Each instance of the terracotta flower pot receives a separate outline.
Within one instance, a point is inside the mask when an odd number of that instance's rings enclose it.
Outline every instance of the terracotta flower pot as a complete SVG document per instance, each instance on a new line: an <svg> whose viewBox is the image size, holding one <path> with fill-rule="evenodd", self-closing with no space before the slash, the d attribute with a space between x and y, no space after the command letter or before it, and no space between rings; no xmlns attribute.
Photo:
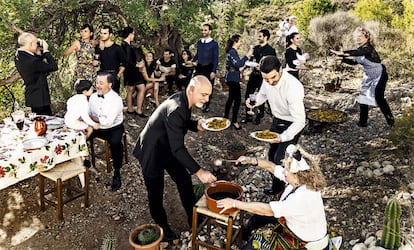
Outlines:
<svg viewBox="0 0 414 250"><path fill-rule="evenodd" d="M231 198L239 200L242 200L243 190L238 184L226 181L218 181L211 184L205 189L205 193L207 204L208 209L214 212L218 213L221 209L222 208L217 208L217 204L216 201L222 199L227 198ZM225 211L224 214L229 214L234 212L238 209L233 208Z"/></svg>
<svg viewBox="0 0 414 250"><path fill-rule="evenodd" d="M163 229L159 226L156 224L144 224L137 227L130 233L129 237L129 241L130 245L134 247L135 250L159 250L160 248L160 243L163 237ZM138 244L134 241L139 232L146 228L147 226L151 226L156 228L158 230L160 237L155 241L146 245L142 245Z"/></svg>

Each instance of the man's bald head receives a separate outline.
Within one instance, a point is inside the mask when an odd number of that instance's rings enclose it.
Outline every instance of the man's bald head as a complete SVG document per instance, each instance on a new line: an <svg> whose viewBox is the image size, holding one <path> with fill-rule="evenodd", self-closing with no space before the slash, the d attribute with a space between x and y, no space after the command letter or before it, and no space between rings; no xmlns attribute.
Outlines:
<svg viewBox="0 0 414 250"><path fill-rule="evenodd" d="M37 49L37 40L36 36L31 33L25 32L23 32L18 38L18 43L20 47L21 48L29 51L35 53Z"/></svg>
<svg viewBox="0 0 414 250"><path fill-rule="evenodd" d="M202 75L199 75L192 78L186 90L186 94L188 99L189 105L189 107L195 106L199 108L202 108L205 103L208 102L210 96L212 92L212 86L208 78Z"/></svg>

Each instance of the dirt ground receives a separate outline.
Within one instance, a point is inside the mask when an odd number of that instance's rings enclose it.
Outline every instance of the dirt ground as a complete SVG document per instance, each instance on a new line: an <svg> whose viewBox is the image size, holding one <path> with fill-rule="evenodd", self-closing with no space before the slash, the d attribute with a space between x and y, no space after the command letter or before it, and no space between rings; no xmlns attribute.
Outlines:
<svg viewBox="0 0 414 250"><path fill-rule="evenodd" d="M128 242L129 232L138 225L153 222L149 214L145 187L137 160L131 154L138 135L145 123L145 119L126 114L124 124L129 133L128 138L128 161L121 170L122 188L116 192L111 192L109 186L113 174L107 173L104 162L100 161L90 174L90 206L85 208L80 198L64 207L64 223L58 222L54 208L49 207L44 211L39 210L38 185L37 178L29 179L0 191L0 249L100 249L107 240L115 240L116 249L131 249ZM408 165L403 159L396 161L396 157L384 141L387 129L379 110L370 113L370 119L381 121L368 131L356 127L357 111L350 109L348 122L324 128L320 133L305 133L301 142L308 151L322 156L321 166L327 179L328 185L324 198L328 220L344 237L344 249L352 249L347 242L356 239L360 239L381 229L383 221L384 197L391 197L414 181L412 167L402 168L393 175L380 178L367 178L355 174L355 169L361 161L380 161L388 160ZM249 132L270 128L271 117L268 113L260 125L246 124L240 132L230 128L221 132L188 133L186 143L192 155L205 168L213 171L213 159L227 157L226 145L233 142L241 142L248 148L248 154L265 155L268 146L248 136ZM172 228L177 232L184 232L189 230L175 187L167 175L165 190L165 205ZM199 118L203 117L222 116L224 111L224 104L227 98L227 92L216 89L210 113L206 114L194 109L194 117ZM307 106L325 104L332 105L332 97L320 98L321 86L307 86ZM411 210L404 206L402 228L413 227L410 217ZM348 98L348 93L334 95L337 100ZM392 107L398 110L397 99ZM151 113L152 107L145 112ZM194 178L194 184L199 182ZM340 107L339 100L336 105Z"/></svg>

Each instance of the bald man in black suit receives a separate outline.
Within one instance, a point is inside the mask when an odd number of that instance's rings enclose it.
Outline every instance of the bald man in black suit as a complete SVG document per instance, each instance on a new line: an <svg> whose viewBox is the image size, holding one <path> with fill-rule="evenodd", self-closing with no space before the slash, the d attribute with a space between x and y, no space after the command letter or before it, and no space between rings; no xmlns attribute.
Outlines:
<svg viewBox="0 0 414 250"><path fill-rule="evenodd" d="M193 78L185 91L176 93L163 102L153 113L141 133L133 153L140 163L148 193L149 206L151 215L155 222L163 228L164 232L164 241L169 241L178 237L171 229L168 224L166 211L163 206L164 178L164 171L165 169L177 186L183 206L187 214L188 223L191 227L192 221L192 209L196 202L192 187L191 175L194 174L204 183L209 183L216 181L216 177L211 173L200 166L189 153L184 143L184 138L188 130L197 131L204 131L201 125L203 120L195 120L191 119L191 115L192 107L202 108L204 104L208 101L212 90L212 85L206 77L200 75Z"/></svg>
<svg viewBox="0 0 414 250"><path fill-rule="evenodd" d="M57 70L58 66L48 50L48 44L43 40L37 39L35 35L25 32L24 32L19 36L18 41L20 47L17 51L15 57L15 66L23 79L25 87L25 102L27 107L31 107L32 112L43 115L52 115L49 88L47 81L47 74ZM40 49L42 45L43 50Z"/></svg>

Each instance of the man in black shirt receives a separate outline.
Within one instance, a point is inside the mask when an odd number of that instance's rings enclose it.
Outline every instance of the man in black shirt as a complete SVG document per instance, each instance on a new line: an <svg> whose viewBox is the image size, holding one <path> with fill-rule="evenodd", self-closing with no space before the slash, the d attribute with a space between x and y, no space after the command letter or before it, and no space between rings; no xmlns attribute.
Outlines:
<svg viewBox="0 0 414 250"><path fill-rule="evenodd" d="M176 73L176 69L177 67L175 62L172 58L173 52L169 49L165 49L163 53L163 57L158 60L157 61L157 69L161 71L161 72L165 77L168 87L168 93L169 95L173 94L173 86Z"/></svg>
<svg viewBox="0 0 414 250"><path fill-rule="evenodd" d="M263 29L259 31L258 38L258 42L260 43L253 48L253 61L258 63L261 59L261 58L265 56L270 55L277 56L274 48L268 44L268 40L270 37L270 33L268 29ZM250 94L252 94L260 89L263 79L261 75L260 71L257 67L253 69L246 87L245 99L247 100ZM254 121L255 124L260 124L260 120L264 117L264 104L258 107L259 111ZM245 113L245 116L241 122L246 123L253 120L252 116ZM245 108L245 112L248 110Z"/></svg>
<svg viewBox="0 0 414 250"><path fill-rule="evenodd" d="M100 71L111 73L116 79L112 86L112 89L119 94L120 92L120 79L125 69L126 61L126 57L124 52L121 46L114 43L110 38L113 33L112 29L108 24L102 27L100 33L100 37L99 46L96 47L95 53L99 54L100 66Z"/></svg>

